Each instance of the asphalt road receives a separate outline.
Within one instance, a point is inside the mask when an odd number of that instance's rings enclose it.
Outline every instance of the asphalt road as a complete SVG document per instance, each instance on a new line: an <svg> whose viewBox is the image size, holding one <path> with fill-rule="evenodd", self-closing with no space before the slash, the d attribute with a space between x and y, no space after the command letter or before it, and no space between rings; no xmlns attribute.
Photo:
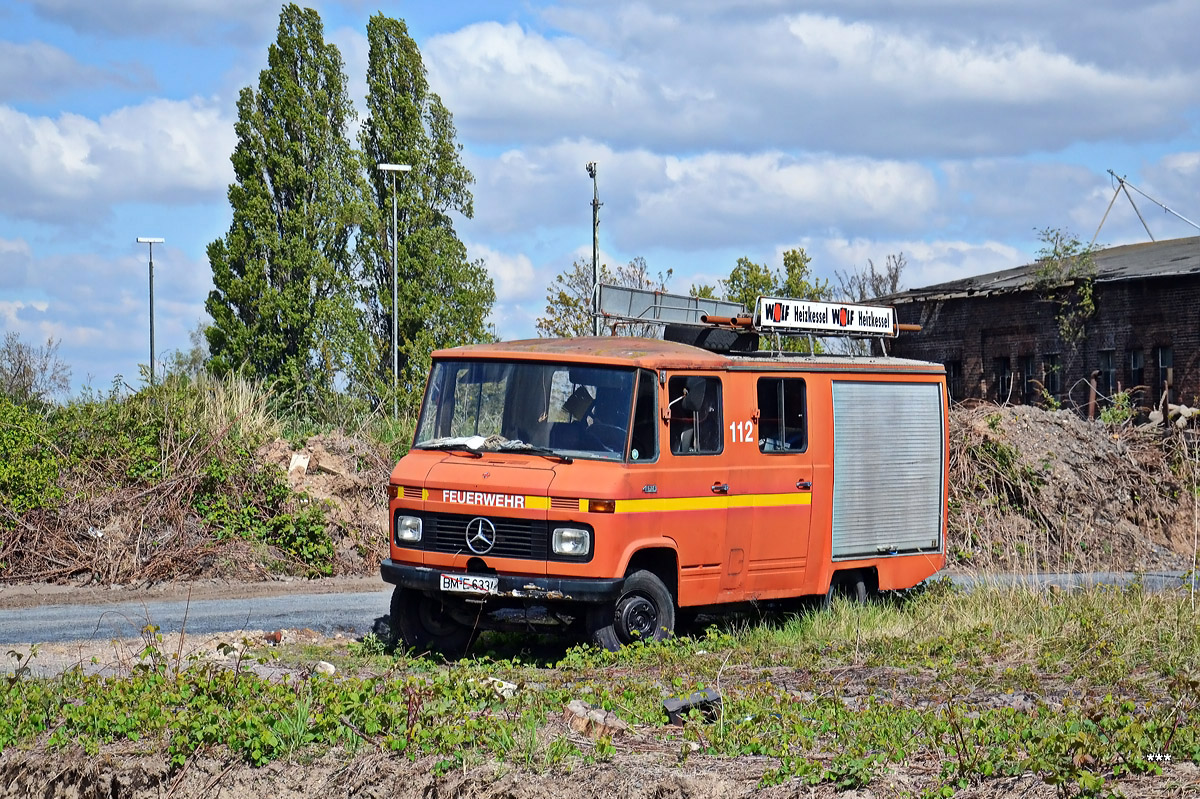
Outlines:
<svg viewBox="0 0 1200 799"><path fill-rule="evenodd" d="M381 582L378 591L332 594L296 594L246 599L224 599L153 601L132 601L97 605L57 604L0 611L0 644L33 643L58 643L81 640L102 640L136 638L147 624L157 625L163 634L185 630L189 636L243 630L310 629L328 636L338 632L361 635L371 631L377 620L387 614L391 587Z"/></svg>
<svg viewBox="0 0 1200 799"><path fill-rule="evenodd" d="M155 601L130 601L108 604L54 604L0 611L0 645L137 638L146 624L155 624L163 634L185 631L189 636L244 630L310 629L328 636L339 632L357 637L373 630L377 622L387 614L391 586L381 583L377 590L335 594L295 594L247 599L222 599ZM1127 573L1061 574L1008 574L977 576L950 576L953 583L968 588L982 584L1055 586L1064 589L1093 585L1128 585L1139 579L1149 591L1179 590L1187 586L1182 572L1135 575Z"/></svg>

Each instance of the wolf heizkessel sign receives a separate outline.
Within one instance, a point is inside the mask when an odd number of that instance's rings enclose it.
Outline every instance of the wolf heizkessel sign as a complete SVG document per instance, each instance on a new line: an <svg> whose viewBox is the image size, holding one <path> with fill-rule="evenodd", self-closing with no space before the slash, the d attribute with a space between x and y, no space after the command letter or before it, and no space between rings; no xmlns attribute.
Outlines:
<svg viewBox="0 0 1200 799"><path fill-rule="evenodd" d="M754 322L755 327L766 332L880 336L894 337L896 333L895 309L887 307L816 302L783 298L759 297Z"/></svg>

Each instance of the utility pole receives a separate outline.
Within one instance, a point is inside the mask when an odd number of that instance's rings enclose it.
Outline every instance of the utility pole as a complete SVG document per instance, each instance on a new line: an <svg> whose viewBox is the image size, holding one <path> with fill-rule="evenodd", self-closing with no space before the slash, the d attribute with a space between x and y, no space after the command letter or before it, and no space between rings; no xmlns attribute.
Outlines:
<svg viewBox="0 0 1200 799"><path fill-rule="evenodd" d="M158 243L163 243L164 239L160 237L138 237L136 242L149 244L149 321L150 353L149 374L151 386L155 385L155 341L154 318L154 288L153 265L153 244Z"/></svg>
<svg viewBox="0 0 1200 799"><path fill-rule="evenodd" d="M598 257L598 227L599 223L598 212L601 204L598 199L598 186L596 180L596 162L589 162L586 166L587 172L593 181L594 196L592 203L593 225L592 291L590 307L592 318L592 333L595 337L600 335L600 323L598 303L599 286Z"/></svg>

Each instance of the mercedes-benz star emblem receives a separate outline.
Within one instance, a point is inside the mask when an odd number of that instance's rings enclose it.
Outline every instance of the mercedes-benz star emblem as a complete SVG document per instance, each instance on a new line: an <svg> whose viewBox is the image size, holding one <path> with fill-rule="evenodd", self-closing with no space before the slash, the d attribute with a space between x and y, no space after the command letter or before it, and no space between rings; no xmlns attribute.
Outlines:
<svg viewBox="0 0 1200 799"><path fill-rule="evenodd" d="M466 543L470 550L476 554L483 555L491 551L496 541L496 527L489 519L482 517L476 517L469 521L466 527Z"/></svg>

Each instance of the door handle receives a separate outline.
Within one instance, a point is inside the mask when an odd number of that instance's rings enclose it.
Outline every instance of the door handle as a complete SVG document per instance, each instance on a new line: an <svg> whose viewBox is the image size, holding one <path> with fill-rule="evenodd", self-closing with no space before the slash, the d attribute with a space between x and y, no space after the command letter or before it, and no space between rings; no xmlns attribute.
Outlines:
<svg viewBox="0 0 1200 799"><path fill-rule="evenodd" d="M796 487L801 490L811 490L812 486L811 481L800 480L796 482Z"/></svg>
<svg viewBox="0 0 1200 799"><path fill-rule="evenodd" d="M727 494L729 490L729 485L721 483L714 483L711 487L712 493L723 494Z"/></svg>

